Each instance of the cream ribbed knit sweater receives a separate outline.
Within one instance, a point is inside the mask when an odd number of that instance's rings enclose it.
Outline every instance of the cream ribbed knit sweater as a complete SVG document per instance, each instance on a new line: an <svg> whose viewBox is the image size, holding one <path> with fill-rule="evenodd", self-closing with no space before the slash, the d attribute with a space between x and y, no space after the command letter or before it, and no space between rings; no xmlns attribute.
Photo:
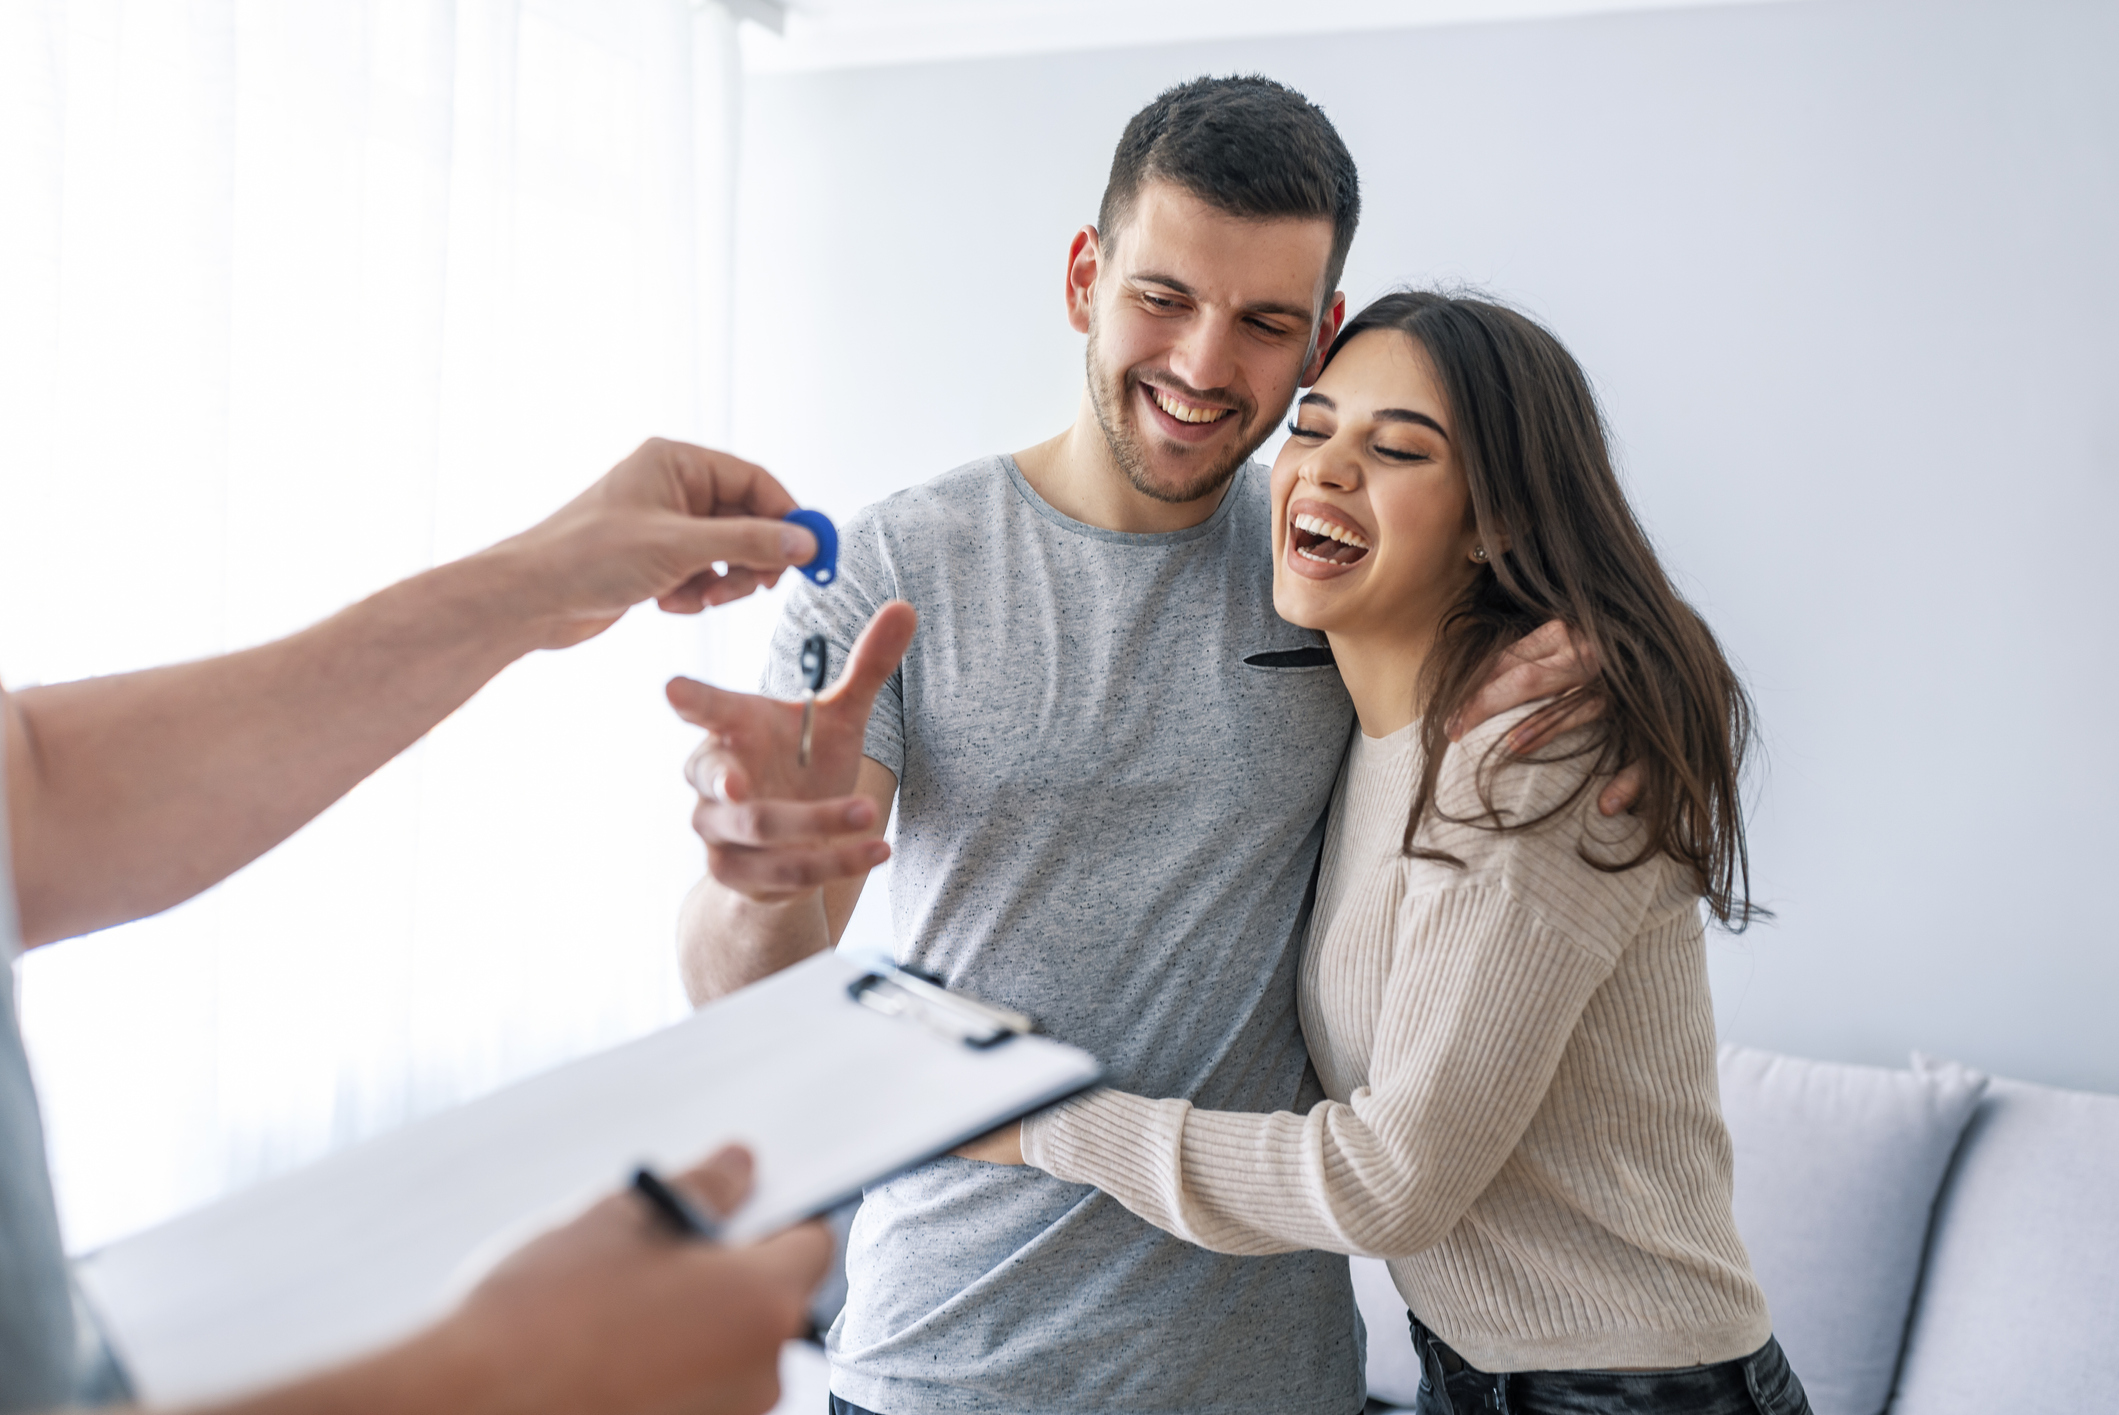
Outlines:
<svg viewBox="0 0 2119 1415"><path fill-rule="evenodd" d="M1466 868L1404 857L1399 848L1420 754L1416 726L1380 740L1357 734L1333 807L1300 981L1301 1020L1328 1098L1303 1115L1196 1111L1188 1102L1101 1091L1024 1125L1025 1159L1064 1180L1097 1185L1148 1222L1214 1250L1255 1255L1307 1248L1382 1256L1410 1308L1475 1366L1488 1370L1687 1366L1747 1356L1771 1334L1767 1309L1732 1221L1732 1153L1720 1113L1701 914L1693 880L1667 856L1616 875L1591 868L1577 845L1610 860L1627 858L1638 822L1599 817L1592 790L1545 828L1508 834L1431 821L1422 839L1463 859ZM1582 778L1580 764L1506 764L1494 782L1494 802L1510 820L1544 813ZM1450 815L1473 814L1477 764L1519 712L1474 732L1444 761L1439 798Z"/></svg>

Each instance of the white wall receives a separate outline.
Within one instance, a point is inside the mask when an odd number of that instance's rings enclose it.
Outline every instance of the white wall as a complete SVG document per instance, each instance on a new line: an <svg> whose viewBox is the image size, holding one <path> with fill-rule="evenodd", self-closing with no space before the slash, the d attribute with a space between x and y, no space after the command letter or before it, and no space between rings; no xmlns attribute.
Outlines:
<svg viewBox="0 0 2119 1415"><path fill-rule="evenodd" d="M1206 71L1264 70L1324 104L1361 162L1368 210L1345 283L1357 302L1397 282L1463 278L1499 291L1550 320L1600 383L1637 503L1679 575L1748 673L1771 752L1752 835L1759 893L1780 922L1711 946L1724 1036L1810 1054L1897 1064L1915 1046L2030 1079L2119 1090L2119 950L2102 880L2114 841L2113 636L2105 618L2119 566L2104 544L2118 518L2119 90L2119 8L2090 2L1873 3L1836 0L752 78L745 113L734 405L736 445L840 515L899 486L1057 431L1075 406L1081 347L1060 316L1062 254L1074 226L1091 218L1124 119L1165 84Z"/></svg>

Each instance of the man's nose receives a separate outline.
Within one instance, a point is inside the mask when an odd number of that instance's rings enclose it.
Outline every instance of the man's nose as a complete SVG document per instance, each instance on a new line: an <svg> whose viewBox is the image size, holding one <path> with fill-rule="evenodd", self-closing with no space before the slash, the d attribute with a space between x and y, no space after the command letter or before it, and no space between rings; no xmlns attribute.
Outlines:
<svg viewBox="0 0 2119 1415"><path fill-rule="evenodd" d="M1212 318L1204 318L1193 322L1171 356L1171 371L1194 389L1204 392L1225 388L1235 381L1236 365L1234 345L1236 331L1230 322Z"/></svg>

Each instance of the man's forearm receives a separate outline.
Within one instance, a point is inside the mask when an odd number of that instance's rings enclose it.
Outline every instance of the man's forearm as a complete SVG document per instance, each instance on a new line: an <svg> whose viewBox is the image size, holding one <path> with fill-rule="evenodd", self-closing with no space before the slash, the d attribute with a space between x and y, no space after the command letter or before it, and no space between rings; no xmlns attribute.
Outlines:
<svg viewBox="0 0 2119 1415"><path fill-rule="evenodd" d="M8 805L25 942L48 942L161 911L216 883L285 838L439 722L536 641L536 628L513 611L506 559L486 556L444 566L396 585L290 638L220 658L10 694L6 699Z"/></svg>
<svg viewBox="0 0 2119 1415"><path fill-rule="evenodd" d="M758 903L706 877L694 886L680 909L679 938L680 969L687 993L694 1004L700 1006L831 947L834 941L822 889L783 903Z"/></svg>

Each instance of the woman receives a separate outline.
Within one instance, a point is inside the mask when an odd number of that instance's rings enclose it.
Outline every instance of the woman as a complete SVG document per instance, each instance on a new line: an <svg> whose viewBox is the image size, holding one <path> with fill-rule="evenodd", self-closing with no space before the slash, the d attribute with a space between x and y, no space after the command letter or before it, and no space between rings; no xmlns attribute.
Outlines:
<svg viewBox="0 0 2119 1415"><path fill-rule="evenodd" d="M1672 588L1617 484L1588 381L1559 342L1524 316L1480 300L1409 291L1379 299L1341 332L1274 468L1276 609L1289 621L1326 632L1360 721L1335 801L1300 979L1301 1017L1327 1100L1305 1113L1237 1114L1107 1090L1003 1132L966 1152L1099 1186L1147 1221L1216 1251L1259 1254L1310 1248L1382 1256L1412 1310L1425 1415L1474 1410L1807 1413L1803 1391L1781 1354L1731 1214L1731 1151L1719 1108L1700 901L1731 928L1752 917L1737 782L1750 731L1747 698L1709 631ZM1505 644L1557 617L1602 667L1589 688L1486 724L1453 745L1446 731ZM1608 821L1593 806L1598 789L1626 762L1643 783L1633 814Z"/></svg>

